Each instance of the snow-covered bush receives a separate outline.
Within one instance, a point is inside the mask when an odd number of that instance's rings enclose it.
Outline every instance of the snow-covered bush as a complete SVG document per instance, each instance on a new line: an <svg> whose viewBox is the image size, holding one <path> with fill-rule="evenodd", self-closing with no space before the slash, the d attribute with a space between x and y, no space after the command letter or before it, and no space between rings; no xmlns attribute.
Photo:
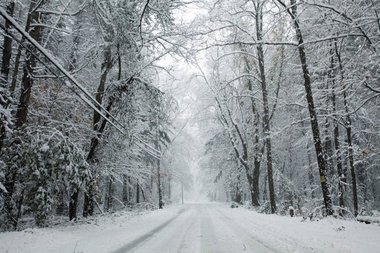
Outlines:
<svg viewBox="0 0 380 253"><path fill-rule="evenodd" d="M6 207L9 219L19 220L18 219L22 213L33 215L38 226L44 226L48 217L52 210L58 206L56 195L62 191L69 197L72 190L79 188L85 178L89 176L85 159L82 150L77 147L65 136L59 131L55 129L42 129L34 131L30 129L25 129L24 133L19 133L18 143L5 150L6 154L4 162L5 165L1 172L6 175L7 181L13 180L12 206ZM67 199L63 199L64 204L68 203Z"/></svg>

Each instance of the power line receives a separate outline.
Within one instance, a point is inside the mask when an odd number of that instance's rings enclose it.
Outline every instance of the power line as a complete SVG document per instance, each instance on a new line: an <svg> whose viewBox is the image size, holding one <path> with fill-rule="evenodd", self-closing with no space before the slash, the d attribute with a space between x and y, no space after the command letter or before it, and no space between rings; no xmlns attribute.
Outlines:
<svg viewBox="0 0 380 253"><path fill-rule="evenodd" d="M75 78L75 77L68 72L54 57L25 31L1 6L0 9L0 15L2 16L27 40L41 53L61 72L84 94L80 94L73 89L69 82L64 82L69 88L73 90L76 95L80 97L80 98L103 118L113 126L121 133L128 136L127 130L115 117L94 98L91 95ZM161 156L161 152L148 144L141 139L137 136L130 136L134 138L143 145L137 145L155 158L159 159ZM8 33L10 31L4 31Z"/></svg>

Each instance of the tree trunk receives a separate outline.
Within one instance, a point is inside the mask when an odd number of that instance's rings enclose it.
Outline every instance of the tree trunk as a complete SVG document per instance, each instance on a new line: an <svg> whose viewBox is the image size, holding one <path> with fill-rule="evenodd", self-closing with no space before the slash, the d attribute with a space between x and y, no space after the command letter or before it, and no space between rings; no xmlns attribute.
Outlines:
<svg viewBox="0 0 380 253"><path fill-rule="evenodd" d="M95 192L95 185L94 187L95 180L90 179L90 181L88 182L86 191L84 192L85 196L84 195L83 217L85 217L92 216L94 212L95 202L95 195L94 190Z"/></svg>
<svg viewBox="0 0 380 253"><path fill-rule="evenodd" d="M259 206L260 191L259 186L261 161L262 151L259 147L260 142L259 135L259 127L260 119L255 102L253 96L251 98L251 108L253 120L253 143L255 151L253 155L253 171L248 167L244 166L247 171L246 172L251 197L252 205L255 206ZM249 62L247 56L243 56L245 64L245 70L248 75L251 71L251 67ZM251 79L248 79L248 90L253 93L253 84ZM243 47L241 51L245 51ZM248 160L248 153L246 156ZM252 177L251 175L252 172Z"/></svg>
<svg viewBox="0 0 380 253"><path fill-rule="evenodd" d="M20 67L20 63L23 50L23 46L25 42L25 38L23 37L22 37L18 47L17 52L15 59L14 68L12 75L12 79L11 84L9 89L11 94L12 97L16 89L17 80ZM32 0L30 4L30 8L33 4L33 7L29 9L29 14L26 22L25 31L29 31L31 23L31 10L36 10L36 0ZM39 7L40 7L48 1L49 0L40 0L42 1L38 1Z"/></svg>
<svg viewBox="0 0 380 253"><path fill-rule="evenodd" d="M129 194L129 183L128 185L129 180L127 175L123 175L123 185L122 200L124 205L130 204L129 203L129 199L130 201Z"/></svg>
<svg viewBox="0 0 380 253"><path fill-rule="evenodd" d="M334 212L332 207L332 203L328 185L327 172L326 163L324 155L319 127L314 101L311 85L310 75L304 46L304 42L297 15L297 7L296 0L291 0L291 10L287 9L293 20L297 38L298 44L298 48L299 56L302 67L304 83L308 108L309 112L312 131L315 150L316 152L318 167L319 168L320 182L323 195L324 203L327 215L332 215Z"/></svg>
<svg viewBox="0 0 380 253"><path fill-rule="evenodd" d="M340 148L339 137L339 127L337 123L336 123L334 127L334 142L336 154L337 169L338 177L338 190L339 206L343 208L344 206L344 181L346 177L345 176L343 173L343 168L342 164Z"/></svg>
<svg viewBox="0 0 380 253"><path fill-rule="evenodd" d="M355 172L353 152L352 137L352 123L351 118L349 112L349 107L347 99L347 85L343 83L343 103L346 115L345 120L346 135L346 139L348 147L348 155L350 172L351 176L352 186L353 201L354 211L354 215L357 216L358 214L358 206L357 185L356 174ZM341 78L341 82L344 83L343 69L343 65L338 48L337 43L335 43L335 52L337 56Z"/></svg>
<svg viewBox="0 0 380 253"><path fill-rule="evenodd" d="M334 167L332 161L333 153L332 140L330 132L330 127L331 127L329 118L325 116L324 132L323 143L325 154L326 167L327 173L329 178L333 178L334 174L335 174L334 169ZM329 89L330 89L330 83L331 85L334 81L333 70L334 65L335 64L331 63L332 60L330 55L330 68L328 72L328 78L326 84L325 101L326 101L325 105L326 107L325 114L328 115L331 113L330 104L331 101Z"/></svg>
<svg viewBox="0 0 380 253"><path fill-rule="evenodd" d="M107 76L112 67L112 58L111 45L107 45L104 52L104 60L101 69L102 73L100 78L100 82L98 87L96 97L96 101L100 104L102 104L104 92L105 91ZM99 143L99 139L101 138L106 126L106 120L103 120L101 124L101 116L98 112L94 111L93 122L93 129L97 132L97 136L93 137L91 140L90 149L87 157L87 161L93 165L95 157L95 153ZM96 173L94 170L92 177L85 193L84 204L83 216L85 217L93 215L94 209L95 198L96 194L95 192L97 181L94 176ZM93 171L95 168L93 166Z"/></svg>
<svg viewBox="0 0 380 253"><path fill-rule="evenodd" d="M77 219L77 210L78 200L79 192L79 188L75 187L75 189L73 189L71 195L70 194L69 209L69 221Z"/></svg>
<svg viewBox="0 0 380 253"><path fill-rule="evenodd" d="M21 94L19 100L15 117L15 125L16 129L21 128L26 121L29 103L31 93L31 89L33 85L33 77L32 77L35 66L36 68L37 58L36 60L37 51L32 45L28 44L27 46L29 49L26 55L26 60L24 66L23 81L21 89ZM16 190L16 182L18 174L18 170L13 170L7 172L5 176L5 186L7 190L7 194L5 196L5 202L4 204L7 215L7 219L9 223L14 230L17 227L19 215L15 211L16 206L16 201L13 196ZM26 23L25 30L29 32L30 36L38 42L40 42L42 37L42 29L41 25L30 30L31 23L37 23L40 19L40 12L33 11L37 6L37 0L31 0L29 7L29 12ZM45 1L40 1L39 4L42 5Z"/></svg>
<svg viewBox="0 0 380 253"><path fill-rule="evenodd" d="M267 86L265 72L265 62L263 48L263 44L257 44L257 53L259 68L261 84L262 93L263 101L264 117L263 124L264 137L266 149L267 163L268 183L270 203L271 207L271 212L274 213L276 212L275 191L274 192L273 173L272 150L270 127L270 122L269 107ZM262 35L263 23L263 4L259 2L256 6L256 29L257 41L262 41L263 37Z"/></svg>
<svg viewBox="0 0 380 253"><path fill-rule="evenodd" d="M346 117L346 134L348 147L349 163L351 176L352 190L353 195L354 215L357 216L358 214L358 205L357 186L357 182L355 169L354 164L353 150L352 141L352 125L350 117L348 114L348 106L347 104L345 92L344 93L344 99L347 116Z"/></svg>
<svg viewBox="0 0 380 253"><path fill-rule="evenodd" d="M267 175L265 175L264 182L263 193L262 198L263 196L263 202L265 203L267 200L267 184L268 180L267 179Z"/></svg>
<svg viewBox="0 0 380 253"><path fill-rule="evenodd" d="M237 182L235 187L234 202L241 204L242 204L242 196L241 185L240 172L237 177Z"/></svg>
<svg viewBox="0 0 380 253"><path fill-rule="evenodd" d="M313 169L310 151L309 141L306 148L307 148L308 167L308 177L310 189L310 196L313 200L315 197L315 189L313 187L315 182L314 177L314 173L313 175L314 170Z"/></svg>
<svg viewBox="0 0 380 253"><path fill-rule="evenodd" d="M2 63L0 73L0 105L2 108L6 108L8 103L10 99L10 95L8 92L8 78L10 70L10 66L12 54L12 38L9 36L7 36L7 31L8 33L10 28L10 24L6 19L4 27L6 36L4 36L2 56ZM8 120L6 115L0 113L0 153L3 146L3 142L5 137L6 132L6 128L5 124L7 124ZM15 2L13 0L8 2L6 9L7 13L12 17L14 13Z"/></svg>
<svg viewBox="0 0 380 253"><path fill-rule="evenodd" d="M252 205L257 207L257 206L261 205L259 203L258 188L258 184L256 184L257 180L254 180L254 176L253 178L249 173L249 170L246 170L246 175L249 186L250 193L252 204Z"/></svg>
<svg viewBox="0 0 380 253"><path fill-rule="evenodd" d="M334 120L334 130L333 128L334 135L334 142L335 150L336 162L338 181L338 198L339 206L344 209L344 184L345 176L343 173L343 168L341 154L339 138L340 135L339 130L339 125L338 120ZM334 54L333 50L331 50L330 55L330 65L331 63L330 69L332 84L332 104L333 114L337 114L337 108L336 87L336 82L335 78L336 76L335 72L336 66L334 59ZM340 211L340 214L343 215L343 211Z"/></svg>
<svg viewBox="0 0 380 253"><path fill-rule="evenodd" d="M234 137L230 130L228 132L230 142L233 149L237 158L244 168L249 186L249 189L251 197L252 205L255 206L259 206L259 192L258 190L259 170L253 170L253 177L251 174L251 168L247 161L248 157L248 148L246 143L238 126L234 121L232 117L231 112L226 105L227 114L223 111L220 101L217 97L215 97L217 104L221 114L222 120L226 127L229 127L229 122L227 119L227 115L228 115L230 121L238 136L242 149L242 156L236 146L235 135ZM260 160L256 159L259 156L255 156L255 163L255 167L260 164ZM252 105L253 112L255 112L254 101ZM256 135L254 139L258 141L258 135ZM251 84L250 80L248 80L248 84ZM248 64L245 66L248 68Z"/></svg>
<svg viewBox="0 0 380 253"><path fill-rule="evenodd" d="M10 90L10 94L13 98L16 87L17 81L20 68L20 62L23 49L24 48L20 45L19 44L17 51L17 53L15 59L14 68L13 70L11 84L9 90ZM25 42L24 41L24 36L21 40L21 43Z"/></svg>
<svg viewBox="0 0 380 253"><path fill-rule="evenodd" d="M68 68L70 72L73 72L77 66L78 56L77 56L80 37L79 32L81 29L82 24L81 20L80 15L76 17L75 22L75 31L74 33L75 35L73 39L73 45L71 53L71 61L69 64L69 68ZM80 191L79 187L74 186L72 189L73 192L70 193L69 212L69 219L72 220L77 218L77 209L79 200L78 196Z"/></svg>
<svg viewBox="0 0 380 253"><path fill-rule="evenodd" d="M28 109L29 106L32 87L34 83L33 76L34 69L35 69L37 64L37 60L36 56L37 54L37 50L33 45L27 44L28 49L25 55L26 61L24 65L23 72L21 92L17 109L15 117L16 121L15 124L16 128L20 128L25 123L27 119ZM37 3L41 4L38 0L33 0L30 2L29 13L26 28L28 31L31 24L39 22L41 18L41 14L35 10L37 6ZM30 29L29 33L32 38L38 42L41 42L42 36L43 26L36 26Z"/></svg>
<svg viewBox="0 0 380 253"><path fill-rule="evenodd" d="M136 182L136 203L139 203L140 201L140 187L138 182Z"/></svg>
<svg viewBox="0 0 380 253"><path fill-rule="evenodd" d="M112 176L109 176L108 185L108 196L106 201L107 205L107 206L106 210L108 211L112 211L113 207L113 194L114 190Z"/></svg>
<svg viewBox="0 0 380 253"><path fill-rule="evenodd" d="M129 176L127 182L128 180L128 203L132 203L133 194L132 181L130 177Z"/></svg>
<svg viewBox="0 0 380 253"><path fill-rule="evenodd" d="M10 63L12 55L12 38L9 36L5 35L4 37L2 55L1 76L0 83L5 86L7 83L10 70ZM12 0L8 2L6 9L7 13L12 17L13 17L15 5L15 1ZM7 19L5 22L4 29L5 27L5 32L8 33L11 25Z"/></svg>
<svg viewBox="0 0 380 253"><path fill-rule="evenodd" d="M330 123L328 118L326 116L325 123L325 127L324 142L323 144L325 152L326 169L327 171L328 177L331 178L333 177L335 173L334 168L332 161L333 153L332 141L330 133ZM328 111L327 114L329 113Z"/></svg>
<svg viewBox="0 0 380 253"><path fill-rule="evenodd" d="M161 171L160 164L160 159L157 159L157 179L158 195L158 203L159 209L162 209L163 207L162 195L161 180L160 169Z"/></svg>

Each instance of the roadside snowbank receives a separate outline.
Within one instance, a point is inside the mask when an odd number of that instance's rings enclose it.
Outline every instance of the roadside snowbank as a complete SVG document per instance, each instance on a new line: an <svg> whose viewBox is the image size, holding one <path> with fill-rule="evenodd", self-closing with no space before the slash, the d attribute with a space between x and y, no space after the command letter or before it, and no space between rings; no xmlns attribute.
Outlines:
<svg viewBox="0 0 380 253"><path fill-rule="evenodd" d="M280 252L326 252L363 253L380 252L380 228L379 224L366 224L355 221L340 220L333 218L326 218L319 221L301 221L302 217L287 217L275 215L261 214L242 208L226 208L222 205L217 208L222 214L234 220L237 225L242 227L265 245Z"/></svg>

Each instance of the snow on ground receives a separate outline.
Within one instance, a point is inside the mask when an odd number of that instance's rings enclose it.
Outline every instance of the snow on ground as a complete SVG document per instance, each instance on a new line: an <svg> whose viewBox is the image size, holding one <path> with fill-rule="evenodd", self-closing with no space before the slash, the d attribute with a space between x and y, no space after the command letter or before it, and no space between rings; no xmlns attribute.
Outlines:
<svg viewBox="0 0 380 253"><path fill-rule="evenodd" d="M249 231L252 235L264 244L274 249L279 249L280 252L353 252L357 253L361 252L365 253L376 252L380 252L380 226L377 224L366 224L353 221L349 221L332 218L326 218L319 221L311 221L301 222L302 218L298 217L288 217L273 215L261 214L241 208L231 209L218 207L217 210L225 216L234 220L237 225Z"/></svg>
<svg viewBox="0 0 380 253"><path fill-rule="evenodd" d="M330 218L312 222L301 222L302 218L260 214L243 208L229 208L226 204L204 203L200 204L189 204L182 206L173 206L163 210L159 210L136 215L129 213L122 213L109 217L96 218L97 223L38 229L29 229L18 232L0 233L0 252L36 252L40 253L49 252L85 253L108 252L118 253L127 252L163 253L180 252L202 252L206 253L217 252L233 253L238 252L353 252L380 252L380 226Z"/></svg>
<svg viewBox="0 0 380 253"><path fill-rule="evenodd" d="M72 253L83 253L87 252L92 253L101 253L110 252L123 246L126 241L131 241L148 232L153 228L162 224L176 216L182 207L178 206L173 206L167 209L153 211L151 212L147 211L140 213L132 212L121 215L116 214L111 217L101 217L97 218L89 224L85 224L69 226L63 226L48 228L32 229L28 229L18 232L12 232L0 233L0 253L13 253L20 252L41 253L50 252L59 253L63 252Z"/></svg>

